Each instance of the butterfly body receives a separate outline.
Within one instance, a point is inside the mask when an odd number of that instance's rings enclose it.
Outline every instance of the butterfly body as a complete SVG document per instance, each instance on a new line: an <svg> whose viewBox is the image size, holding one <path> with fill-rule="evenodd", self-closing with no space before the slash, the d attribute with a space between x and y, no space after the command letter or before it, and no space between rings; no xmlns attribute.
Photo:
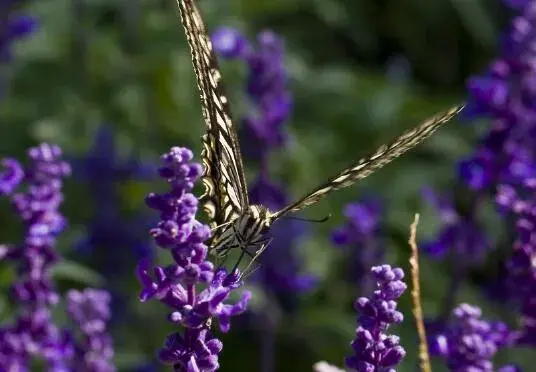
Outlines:
<svg viewBox="0 0 536 372"><path fill-rule="evenodd" d="M286 214L296 212L316 203L330 193L351 185L368 176L389 163L427 138L461 111L464 105L457 105L428 119L382 146L370 155L354 162L302 197L279 211L271 212L266 207L258 205L250 205L248 195L241 152L235 126L232 118L228 100L225 96L217 60L200 11L193 0L177 0L182 24L190 47L197 85L199 89L202 109L206 132L202 138L203 144L202 158L204 169L202 181L205 187L205 193L200 199L208 216L210 225L213 230L213 236L210 242L210 251L221 257L225 257L232 249L241 249L241 257L247 253L254 259L266 248L268 241L265 237L273 222ZM254 255L248 250L252 247L256 249Z"/></svg>
<svg viewBox="0 0 536 372"><path fill-rule="evenodd" d="M211 249L218 257L224 257L228 255L231 250L238 249L251 255L256 255L264 246L267 241L265 237L271 226L273 221L272 214L267 208L261 205L250 205L245 211L229 223L220 227L216 227L216 232L215 237L211 242ZM253 247L254 251L250 252Z"/></svg>

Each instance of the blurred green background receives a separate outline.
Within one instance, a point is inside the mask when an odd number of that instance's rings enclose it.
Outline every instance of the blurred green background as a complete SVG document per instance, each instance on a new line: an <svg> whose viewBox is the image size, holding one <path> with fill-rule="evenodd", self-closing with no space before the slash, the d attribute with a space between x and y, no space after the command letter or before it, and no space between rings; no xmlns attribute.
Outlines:
<svg viewBox="0 0 536 372"><path fill-rule="evenodd" d="M464 84L467 77L484 69L495 54L501 31L511 15L499 2L478 0L271 0L206 0L198 1L210 30L223 26L233 26L253 39L258 32L269 28L286 39L286 62L296 106L286 128L292 137L289 146L271 157L273 177L282 182L295 197L426 117L466 99ZM204 127L188 49L174 0L29 0L24 11L37 17L41 26L34 34L14 44L14 60L1 68L5 89L0 108L0 155L24 159L25 149L43 140L59 144L69 156L81 156L88 150L100 125L105 122L115 133L119 151L156 164L158 156L174 145L192 147L199 161L200 140ZM415 212L422 213L418 239L431 238L438 229L439 218L423 202L419 190L426 185L452 191L457 181L455 162L471 153L482 127L453 122L426 143L358 185L337 193L301 214L314 219L333 213L328 223L310 225L312 233L296 247L306 263L302 271L319 275L319 286L308 293L296 294L297 306L291 313L266 299L257 288L251 309L261 314L268 305L275 320L275 371L309 371L313 363L321 359L342 366L343 357L349 353L357 321L351 305L358 294L355 284L341 278L346 256L329 241L330 230L344 223L343 206L373 192L384 201L386 263L408 268L408 229ZM132 274L135 263L126 251L122 269L105 277L97 263L73 249L95 208L88 196L93 185L69 179L63 208L71 227L62 235L58 248L67 260L58 266L55 274L61 291L71 287L100 286L116 288L125 297L128 319L112 324L117 366L128 372L154 363L154 354L173 327L166 319L167 310L158 303L139 304L137 297L139 286ZM222 336L225 346L220 360L223 371L259 371L264 331L262 321L235 322L230 333ZM422 300L426 317L440 314L452 271L450 265L422 257ZM467 301L483 307L486 318L516 319L499 304L487 300L478 285L480 278L493 275L496 265L478 267L460 291L457 302ZM235 118L241 117L247 108L244 86L245 70L238 62L220 62ZM164 189L163 182L155 180L124 182L118 185L125 215L147 210L143 200L148 191ZM417 338L411 316L409 290L400 303L407 320L392 332L400 335L408 355L399 371L415 371ZM16 241L21 229L13 221L7 202L1 201L2 240ZM523 360L523 352L499 354L500 361ZM1 269L0 288L7 289L12 272ZM9 317L11 305L5 296L2 301L2 318ZM492 212L484 216L484 224L497 232ZM255 177L257 168L246 165L248 181ZM98 254L122 248L110 246ZM491 262L502 256L495 252Z"/></svg>

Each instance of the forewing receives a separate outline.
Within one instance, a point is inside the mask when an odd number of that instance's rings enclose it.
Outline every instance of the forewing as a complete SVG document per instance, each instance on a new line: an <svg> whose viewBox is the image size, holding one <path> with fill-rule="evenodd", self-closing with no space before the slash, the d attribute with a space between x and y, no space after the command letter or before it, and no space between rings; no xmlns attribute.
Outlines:
<svg viewBox="0 0 536 372"><path fill-rule="evenodd" d="M185 30L192 56L192 61L200 94L203 115L206 126L206 133L202 138L203 143L202 158L204 169L202 181L205 187L205 192L201 199L210 221L212 227L231 221L248 205L248 199L241 154L235 128L231 118L230 109L221 81L221 76L215 54L201 14L193 0L177 0L182 24Z"/></svg>
<svg viewBox="0 0 536 372"><path fill-rule="evenodd" d="M345 169L336 175L304 197L271 216L275 219L289 212L294 212L302 209L317 202L331 192L351 185L359 180L364 178L391 162L393 160L414 147L432 134L440 127L446 123L463 109L463 105L459 105L454 107L427 120L415 128L411 129L395 139L390 143L382 146L371 155L360 160L355 164Z"/></svg>

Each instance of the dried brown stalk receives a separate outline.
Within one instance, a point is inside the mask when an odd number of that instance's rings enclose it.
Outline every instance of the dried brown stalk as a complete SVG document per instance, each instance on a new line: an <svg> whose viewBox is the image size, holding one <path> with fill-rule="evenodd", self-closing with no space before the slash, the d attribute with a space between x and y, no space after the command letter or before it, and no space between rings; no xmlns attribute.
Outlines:
<svg viewBox="0 0 536 372"><path fill-rule="evenodd" d="M419 360L420 370L423 372L432 372L427 344L421 300L420 289L420 281L419 258L418 247L416 242L417 228L419 220L419 214L415 214L415 218L410 228L410 233L409 244L411 248L411 255L410 260L412 288L411 292L413 305L413 314L415 319L420 342L419 345Z"/></svg>

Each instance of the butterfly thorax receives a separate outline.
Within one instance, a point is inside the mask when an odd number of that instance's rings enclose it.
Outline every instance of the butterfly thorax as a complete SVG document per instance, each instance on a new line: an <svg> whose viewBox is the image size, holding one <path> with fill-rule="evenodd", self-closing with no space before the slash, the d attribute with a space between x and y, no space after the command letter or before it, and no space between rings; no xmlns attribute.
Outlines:
<svg viewBox="0 0 536 372"><path fill-rule="evenodd" d="M219 230L213 244L216 255L223 257L227 255L231 250L236 248L249 252L252 247L256 249L250 254L255 254L256 251L261 248L266 241L265 236L272 224L272 219L270 211L265 207L261 205L250 205L247 209L230 223Z"/></svg>

